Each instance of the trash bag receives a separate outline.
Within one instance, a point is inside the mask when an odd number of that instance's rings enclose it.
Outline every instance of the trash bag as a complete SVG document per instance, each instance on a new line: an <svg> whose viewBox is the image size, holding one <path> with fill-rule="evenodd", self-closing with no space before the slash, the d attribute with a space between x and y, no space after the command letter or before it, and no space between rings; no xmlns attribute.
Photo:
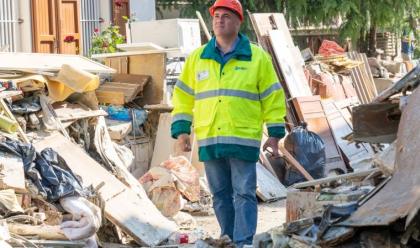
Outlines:
<svg viewBox="0 0 420 248"><path fill-rule="evenodd" d="M287 136L284 143L285 147L293 156L308 172L314 179L318 179L324 177L324 170L326 162L325 145L322 139L318 135L313 132L307 130L307 126L304 122L302 126L298 126L294 128ZM296 170L292 168L288 168L286 172L285 179L285 184L288 186L299 182L306 181L304 177Z"/></svg>
<svg viewBox="0 0 420 248"><path fill-rule="evenodd" d="M14 154L22 158L24 167L25 176L30 179L37 188L42 196L46 198L50 202L55 202L61 198L67 196L84 196L85 192L79 181L68 166L63 158L51 148L46 148L38 154L32 144L25 144L15 141L7 140L7 141L0 143L0 149L1 151Z"/></svg>

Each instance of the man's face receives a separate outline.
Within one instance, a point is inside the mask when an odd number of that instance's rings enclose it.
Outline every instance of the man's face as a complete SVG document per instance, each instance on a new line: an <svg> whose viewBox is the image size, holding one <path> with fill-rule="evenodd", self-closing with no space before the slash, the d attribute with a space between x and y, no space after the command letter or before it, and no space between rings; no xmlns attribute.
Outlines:
<svg viewBox="0 0 420 248"><path fill-rule="evenodd" d="M217 8L214 13L212 25L213 25L213 29L216 36L231 36L237 34L239 31L241 23L240 18L233 12L228 9L224 8Z"/></svg>

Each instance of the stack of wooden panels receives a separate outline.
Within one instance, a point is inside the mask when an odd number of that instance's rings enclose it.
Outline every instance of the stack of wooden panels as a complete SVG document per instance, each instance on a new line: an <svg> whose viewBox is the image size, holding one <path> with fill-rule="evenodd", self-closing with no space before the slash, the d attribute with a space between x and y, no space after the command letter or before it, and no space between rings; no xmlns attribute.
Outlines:
<svg viewBox="0 0 420 248"><path fill-rule="evenodd" d="M377 47L378 49L382 49L384 52L383 56L384 56L383 60L387 57L393 57L397 55L396 50L397 52L397 38L395 34L395 33L386 32L384 33L377 33L376 38L377 43Z"/></svg>
<svg viewBox="0 0 420 248"><path fill-rule="evenodd" d="M282 85L285 91L287 99L287 121L296 125L303 121L308 124L308 130L315 132L324 140L326 148L326 172L333 170L338 170L342 172L346 172L346 162L364 156L369 156L371 152L369 147L358 147L354 144L350 144L342 138L352 132L349 108L351 104L335 104L323 103L319 95L313 96L307 79L304 72L304 63L298 48L294 44L284 17L281 13L255 13L249 15L258 39L262 47L272 56L274 65L278 75L282 79ZM364 65L363 57L351 60L344 55L333 59L343 62L338 66L356 66L355 76L363 75L362 79L370 80L370 75ZM354 95L354 90L351 83L342 84L344 101L354 103L351 99L358 102ZM351 61L351 65L347 64Z"/></svg>
<svg viewBox="0 0 420 248"><path fill-rule="evenodd" d="M366 104L372 101L378 94L369 65L366 54L355 52L348 53L348 57L354 60L360 62L360 65L356 67L351 70L351 74L352 80L354 85L359 99L361 103Z"/></svg>
<svg viewBox="0 0 420 248"><path fill-rule="evenodd" d="M150 80L150 76L144 75L122 74L118 74L113 77L113 82L107 82L101 85L96 91L96 95L98 99L99 103L106 104L123 105L134 100L137 96L141 95L142 92L145 86Z"/></svg>

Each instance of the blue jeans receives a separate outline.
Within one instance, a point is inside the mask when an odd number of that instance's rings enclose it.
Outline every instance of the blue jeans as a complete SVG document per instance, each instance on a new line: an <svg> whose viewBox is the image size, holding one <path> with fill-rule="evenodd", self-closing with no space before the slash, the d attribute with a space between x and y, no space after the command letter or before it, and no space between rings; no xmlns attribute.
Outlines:
<svg viewBox="0 0 420 248"><path fill-rule="evenodd" d="M221 228L221 235L228 235L239 248L246 244L251 244L256 231L257 221L256 175L256 163L232 158L218 159L205 162L205 169L210 189L213 196L213 206L218 221Z"/></svg>

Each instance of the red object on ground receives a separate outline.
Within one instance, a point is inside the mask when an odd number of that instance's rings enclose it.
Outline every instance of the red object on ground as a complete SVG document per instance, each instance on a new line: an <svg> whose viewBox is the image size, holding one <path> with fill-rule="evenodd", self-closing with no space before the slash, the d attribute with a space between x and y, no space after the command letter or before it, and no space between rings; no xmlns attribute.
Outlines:
<svg viewBox="0 0 420 248"><path fill-rule="evenodd" d="M179 242L177 243L182 244L187 244L189 243L189 239L188 234L179 234L178 240Z"/></svg>
<svg viewBox="0 0 420 248"><path fill-rule="evenodd" d="M333 41L327 40L323 40L323 41L320 48L319 49L318 53L324 56L339 55L343 54L345 51L342 47L335 42Z"/></svg>

